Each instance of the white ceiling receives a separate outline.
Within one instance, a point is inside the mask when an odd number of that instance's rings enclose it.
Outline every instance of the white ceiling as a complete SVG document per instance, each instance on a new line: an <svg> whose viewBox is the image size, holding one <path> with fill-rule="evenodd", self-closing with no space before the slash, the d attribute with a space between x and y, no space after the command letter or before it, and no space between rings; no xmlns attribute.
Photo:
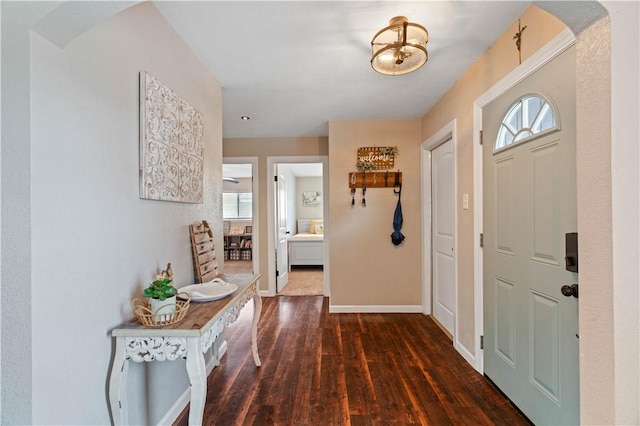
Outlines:
<svg viewBox="0 0 640 426"><path fill-rule="evenodd" d="M155 5L216 78L223 87L223 134L225 138L328 136L328 120L413 119L422 117L429 109L520 14L531 3L527 1L317 1L235 1L172 2L156 1ZM403 76L383 76L372 70L370 65L371 39L393 16L403 15L427 28L431 37L428 44L429 62L419 70ZM243 115L252 117L247 121L240 120Z"/></svg>

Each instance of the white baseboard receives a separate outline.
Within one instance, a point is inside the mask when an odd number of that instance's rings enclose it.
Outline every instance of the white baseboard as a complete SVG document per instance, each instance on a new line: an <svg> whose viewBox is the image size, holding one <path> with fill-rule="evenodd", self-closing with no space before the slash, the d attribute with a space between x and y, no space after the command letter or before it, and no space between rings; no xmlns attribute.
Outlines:
<svg viewBox="0 0 640 426"><path fill-rule="evenodd" d="M476 369L477 369L476 364L476 359L474 355L463 345L457 340L454 343L454 347L470 365Z"/></svg>
<svg viewBox="0 0 640 426"><path fill-rule="evenodd" d="M275 295L276 294L268 290L259 290L259 295L262 297L274 297Z"/></svg>
<svg viewBox="0 0 640 426"><path fill-rule="evenodd" d="M172 425L178 418L190 401L190 387L185 390L157 424L162 426L167 425ZM217 357L213 353L213 356L209 357L206 364L206 371L207 377L216 366L220 364L218 360L226 353L228 344L225 339L219 346ZM211 350L214 350L213 346Z"/></svg>
<svg viewBox="0 0 640 426"><path fill-rule="evenodd" d="M422 305L329 305L329 313L422 313Z"/></svg>
<svg viewBox="0 0 640 426"><path fill-rule="evenodd" d="M228 346L227 340L224 340L220 345L218 351L218 360L221 360L222 358L225 354L227 350L227 346ZM210 372L213 368L213 366L212 366L210 371L208 368L207 373L208 375ZM213 356L212 359L214 358Z"/></svg>
<svg viewBox="0 0 640 426"><path fill-rule="evenodd" d="M190 387L188 387L180 396L172 406L169 410L158 423L158 425L172 425L188 404L190 401Z"/></svg>

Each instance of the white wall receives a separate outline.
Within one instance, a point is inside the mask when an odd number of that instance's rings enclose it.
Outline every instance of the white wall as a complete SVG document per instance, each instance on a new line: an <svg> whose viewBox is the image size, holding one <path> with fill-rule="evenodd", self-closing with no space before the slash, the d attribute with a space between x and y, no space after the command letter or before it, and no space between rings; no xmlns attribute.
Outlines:
<svg viewBox="0 0 640 426"><path fill-rule="evenodd" d="M33 424L109 424L106 387L113 344L109 331L131 316L130 300L139 296L154 274L171 262L177 286L194 283L188 224L204 219L212 224L217 246L222 248L221 181L222 144L221 129L221 87L195 57L151 3L143 3L106 20L61 49L37 35L32 36L31 87L32 330L33 360ZM138 72L145 69L205 115L205 166L204 203L200 205L142 200L138 196L139 85ZM156 424L189 385L183 360L169 362L131 365L129 379L129 421L133 424Z"/></svg>
<svg viewBox="0 0 640 426"><path fill-rule="evenodd" d="M616 424L640 423L640 315L638 311L640 304L640 205L640 150L637 137L640 132L640 82L638 78L640 74L640 28L638 24L640 16L640 2L603 2L611 15L611 37L612 113L611 117L612 139L612 196L614 299L615 359L616 364L615 379L615 394Z"/></svg>
<svg viewBox="0 0 640 426"><path fill-rule="evenodd" d="M323 181L322 177L299 177L296 179L297 185L297 190L295 195L296 203L296 215L298 219L323 219L323 206L324 198L318 206L305 206L303 203L302 193L306 191L313 192L320 192L322 198L324 194L322 190L323 186Z"/></svg>
<svg viewBox="0 0 640 426"><path fill-rule="evenodd" d="M585 121L591 121L593 117L610 112L611 162L611 204L612 252L613 286L611 290L614 316L606 315L601 320L607 324L597 326L593 339L585 349L581 362L581 371L590 378L587 386L581 385L581 421L586 424L606 423L625 424L640 424L640 319L638 309L640 305L640 260L639 229L640 217L638 211L640 190L638 134L640 130L638 118L640 114L640 60L640 4L636 2L602 2L609 12L611 45L610 49L611 101L609 110L598 110L603 104L592 105L585 113ZM613 374L600 381L591 379L594 369L608 369L608 365L615 365ZM613 329L613 347L604 344L600 332L611 324ZM600 294L589 301L589 308L595 312L601 304ZM593 281L594 287L599 288L609 282ZM602 85L609 70L605 68L601 71ZM604 38L601 34L595 43L602 43ZM588 136L593 139L599 136L595 133ZM615 416L607 416L611 408ZM587 43L592 40L585 36ZM593 164L592 160L586 166Z"/></svg>
<svg viewBox="0 0 640 426"><path fill-rule="evenodd" d="M1 283L2 289L1 312L2 340L0 356L0 370L2 386L2 409L0 424L31 424L32 378L31 367L31 275L30 198L30 134L29 69L30 65L29 30L31 23L55 7L55 3L1 2L2 56L2 198L2 249L1 258L2 270Z"/></svg>

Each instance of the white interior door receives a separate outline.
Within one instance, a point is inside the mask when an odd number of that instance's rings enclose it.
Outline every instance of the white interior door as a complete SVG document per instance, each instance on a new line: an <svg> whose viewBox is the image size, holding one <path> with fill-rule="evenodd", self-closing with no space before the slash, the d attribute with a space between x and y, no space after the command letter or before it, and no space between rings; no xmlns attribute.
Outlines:
<svg viewBox="0 0 640 426"><path fill-rule="evenodd" d="M288 284L288 250L287 227L287 185L284 175L277 173L276 186L276 226L277 231L276 246L276 291L279 292Z"/></svg>
<svg viewBox="0 0 640 426"><path fill-rule="evenodd" d="M565 270L565 234L577 231L575 128L575 48L571 48L483 109L483 159L484 275L483 279L484 307L484 372L520 409L534 424L579 425L578 298L562 296L562 285L577 283L577 274ZM543 94L556 108L559 130L539 134L495 152L494 148L502 120L507 111L521 111L511 115L506 128L534 127L542 122L539 113L545 108L542 102L532 100L517 104L513 102L536 93Z"/></svg>
<svg viewBox="0 0 640 426"><path fill-rule="evenodd" d="M451 139L431 151L432 193L432 242L433 246L432 255L432 287L433 291L432 304L433 317L453 335L454 331L455 305L455 275L454 238L455 220L453 143Z"/></svg>

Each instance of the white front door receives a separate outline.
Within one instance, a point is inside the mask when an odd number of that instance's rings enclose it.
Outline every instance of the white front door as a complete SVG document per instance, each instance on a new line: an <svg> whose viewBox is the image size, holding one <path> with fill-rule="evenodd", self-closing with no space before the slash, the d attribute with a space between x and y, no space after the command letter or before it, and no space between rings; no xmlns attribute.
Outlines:
<svg viewBox="0 0 640 426"><path fill-rule="evenodd" d="M484 275L483 279L484 307L484 372L534 424L579 425L579 378L578 299L561 293L561 286L577 283L578 275L565 269L565 234L577 231L576 189L575 116L576 104L575 51L572 47L483 109L483 187ZM556 108L559 130L540 133L496 151L495 144L503 117L510 111L514 111L504 129L545 127L550 117L541 99L546 99ZM544 98L516 103L532 94L544 94Z"/></svg>
<svg viewBox="0 0 640 426"><path fill-rule="evenodd" d="M276 184L276 228L278 232L276 240L276 291L279 292L288 284L288 250L287 227L287 187L285 178L283 174L276 174L277 179Z"/></svg>
<svg viewBox="0 0 640 426"><path fill-rule="evenodd" d="M455 211L454 200L454 176L453 143L451 139L431 151L432 190L432 240L433 244L432 259L433 317L452 335L454 334L455 300L455 273L454 250Z"/></svg>

